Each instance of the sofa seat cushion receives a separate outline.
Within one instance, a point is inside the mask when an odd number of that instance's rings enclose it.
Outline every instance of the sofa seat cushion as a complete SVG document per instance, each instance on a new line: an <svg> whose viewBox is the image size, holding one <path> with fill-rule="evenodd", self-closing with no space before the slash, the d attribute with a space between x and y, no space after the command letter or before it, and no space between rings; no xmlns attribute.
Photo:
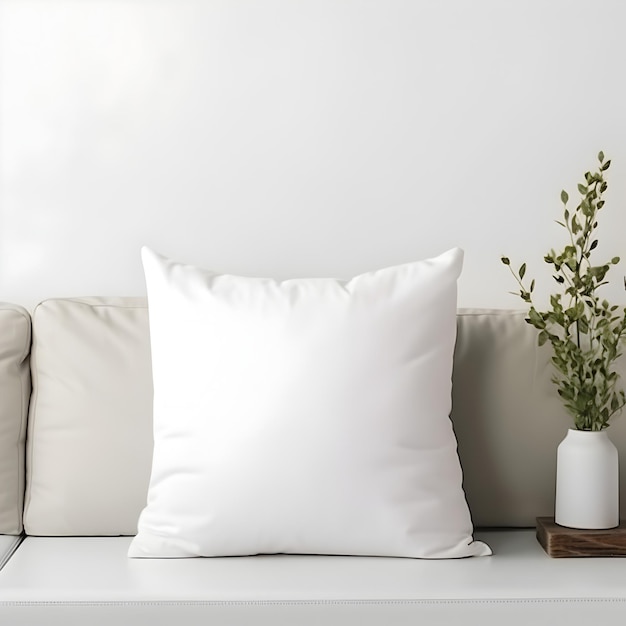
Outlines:
<svg viewBox="0 0 626 626"><path fill-rule="evenodd" d="M284 555L168 560L134 560L126 558L130 537L26 538L0 574L0 624L84 624L128 623L139 624L291 624L437 624L552 624L556 620L568 623L622 624L626 610L626 570L622 559L550 559L541 549L532 530L506 530L475 533L494 548L493 558L431 561L398 558Z"/></svg>

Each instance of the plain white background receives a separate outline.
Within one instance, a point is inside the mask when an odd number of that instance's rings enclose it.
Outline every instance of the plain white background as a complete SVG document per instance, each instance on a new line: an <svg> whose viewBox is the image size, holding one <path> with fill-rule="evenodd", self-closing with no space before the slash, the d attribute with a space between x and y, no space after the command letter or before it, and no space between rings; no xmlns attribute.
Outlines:
<svg viewBox="0 0 626 626"><path fill-rule="evenodd" d="M31 306L45 297L77 295L140 295L145 293L139 251L144 243L171 257L227 272L284 277L324 275L348 277L359 272L434 255L456 245L466 249L465 269L459 284L459 306L518 308L522 302L507 293L515 285L498 259L504 251L518 263L526 259L544 297L553 286L542 254L566 241L555 221L560 215L559 193L564 187L575 197L575 185L602 149L613 159L606 205L602 212L598 261L626 252L626 92L624 80L626 3L611 0L0 0L0 299ZM626 259L613 273L609 295L622 302Z"/></svg>

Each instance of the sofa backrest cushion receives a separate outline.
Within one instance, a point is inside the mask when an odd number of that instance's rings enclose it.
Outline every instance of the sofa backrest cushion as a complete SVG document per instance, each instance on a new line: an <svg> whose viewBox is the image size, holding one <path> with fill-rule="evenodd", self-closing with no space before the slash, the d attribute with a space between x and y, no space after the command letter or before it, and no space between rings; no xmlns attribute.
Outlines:
<svg viewBox="0 0 626 626"><path fill-rule="evenodd" d="M25 473L24 462L26 424L30 389L30 379L29 358L31 335L30 316L24 308L16 305L0 303L0 534L19 534L22 530L22 515Z"/></svg>
<svg viewBox="0 0 626 626"><path fill-rule="evenodd" d="M453 419L464 476L464 486L475 524L481 526L535 526L537 516L552 516L554 512L556 461L556 449L574 423L563 407L552 379L555 371L551 363L552 352L549 344L537 347L537 331L525 322L525 311L481 310L459 310L457 318L458 329L453 376ZM613 420L608 434L622 454L626 455L626 414ZM626 461L621 470L621 492L622 512L626 514ZM626 385L626 356L618 362L622 382Z"/></svg>
<svg viewBox="0 0 626 626"><path fill-rule="evenodd" d="M33 397L30 414L27 447L28 473L25 530L34 535L100 535L135 534L140 511L145 505L152 455L152 389L147 302L136 298L89 298L45 301L35 309L33 321ZM458 330L454 360L452 421L456 432L468 503L476 526L534 526L536 516L553 515L556 448L571 425L551 382L550 347L537 348L535 330L524 322L524 312L493 310L460 310L457 317ZM626 415L616 418L608 432L623 457L626 453ZM626 513L626 461L621 476L622 513ZM618 369L626 378L626 356Z"/></svg>
<svg viewBox="0 0 626 626"><path fill-rule="evenodd" d="M139 513L144 505L151 464L152 444L151 414L152 406L151 363L146 299L137 298L84 298L48 300L37 306L33 314L33 341L32 354L33 390L28 427L26 504L24 516L26 533L34 535L109 535L134 534Z"/></svg>

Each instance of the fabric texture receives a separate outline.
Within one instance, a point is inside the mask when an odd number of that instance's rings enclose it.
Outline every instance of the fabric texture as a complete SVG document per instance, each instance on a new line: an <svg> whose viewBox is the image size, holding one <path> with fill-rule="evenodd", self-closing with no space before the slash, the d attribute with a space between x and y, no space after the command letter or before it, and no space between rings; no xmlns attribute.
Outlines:
<svg viewBox="0 0 626 626"><path fill-rule="evenodd" d="M152 444L152 389L147 301L143 298L100 297L47 300L38 305L33 314L32 378L33 388L28 426L26 503L24 515L25 531L31 535L135 535L138 516L145 503L151 464Z"/></svg>
<svg viewBox="0 0 626 626"><path fill-rule="evenodd" d="M24 465L26 425L31 383L29 362L31 335L31 320L29 314L23 307L7 303L0 303L0 534L18 535L23 530L22 519L23 499L25 479L25 469Z"/></svg>
<svg viewBox="0 0 626 626"><path fill-rule="evenodd" d="M264 553L303 553L445 558L490 554L487 545L472 540L472 524L462 487L462 475L450 418L452 364L456 330L456 283L462 267L463 252L456 248L438 257L363 274L348 281L329 279L298 279L282 281L218 274L166 259L144 247L142 252L148 295L154 393L154 453L147 505L139 517L138 532L129 549L130 557L178 557L244 555Z"/></svg>

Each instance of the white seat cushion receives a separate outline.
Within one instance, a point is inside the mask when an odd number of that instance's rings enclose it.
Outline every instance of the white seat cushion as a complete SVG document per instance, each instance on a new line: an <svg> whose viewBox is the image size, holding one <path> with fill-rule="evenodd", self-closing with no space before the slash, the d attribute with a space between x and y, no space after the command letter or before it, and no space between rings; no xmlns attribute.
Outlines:
<svg viewBox="0 0 626 626"><path fill-rule="evenodd" d="M622 625L626 611L626 570L621 559L551 559L543 552L531 530L476 532L478 538L489 543L495 552L493 558L434 561L397 558L282 555L175 560L136 560L126 558L130 538L27 538L0 574L0 624L36 626L125 623L158 625L162 624L295 625L377 625L387 623L395 626L423 624L513 625L566 623L570 626L581 624Z"/></svg>
<svg viewBox="0 0 626 626"><path fill-rule="evenodd" d="M8 535L0 535L0 570L2 569L22 540L22 536Z"/></svg>

